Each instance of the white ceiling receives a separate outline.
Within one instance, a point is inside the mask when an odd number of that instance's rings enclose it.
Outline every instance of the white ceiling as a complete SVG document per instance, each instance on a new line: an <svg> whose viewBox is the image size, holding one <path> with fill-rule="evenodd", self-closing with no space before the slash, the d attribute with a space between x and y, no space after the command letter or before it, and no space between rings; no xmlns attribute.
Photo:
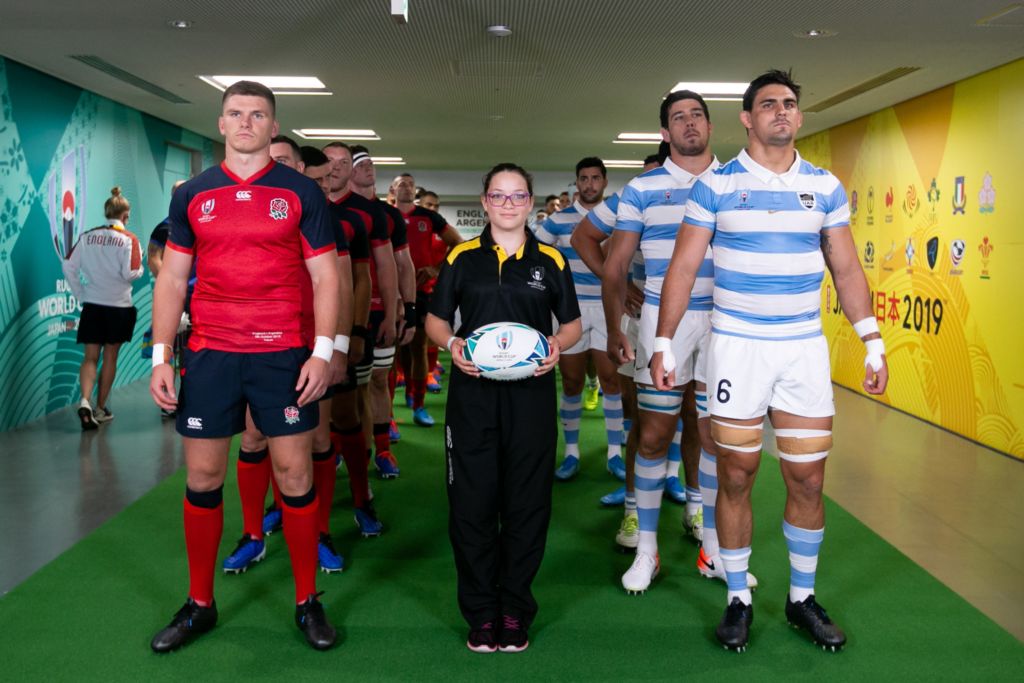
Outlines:
<svg viewBox="0 0 1024 683"><path fill-rule="evenodd" d="M51 0L41 5L25 0L1 0L0 5L0 54L215 139L220 93L194 77L198 74L316 75L335 93L332 97L280 97L277 111L284 130L301 127L374 128L383 138L370 147L375 155L403 156L414 169L480 170L497 161L514 160L535 171L570 169L580 157L641 158L655 147L610 143L620 131L657 131L657 104L671 86L681 80L746 81L770 67L790 68L804 87L803 104L809 106L899 66L918 66L921 70L817 114L806 114L803 135L818 131L1024 56L1024 7L981 27L975 22L1015 5L1007 0L819 0L694 2L671 0L410 0L410 23L398 26L389 15L389 0L104 0ZM743 143L737 103L711 103L714 149L722 160L735 154ZM76 54L94 55L188 100L190 104L172 104L69 58ZM827 39L796 38L792 33L811 28L829 29L838 35ZM484 28L495 23L508 24L515 32L508 38L491 38ZM181 32L166 25L169 19L190 19L194 28Z"/></svg>

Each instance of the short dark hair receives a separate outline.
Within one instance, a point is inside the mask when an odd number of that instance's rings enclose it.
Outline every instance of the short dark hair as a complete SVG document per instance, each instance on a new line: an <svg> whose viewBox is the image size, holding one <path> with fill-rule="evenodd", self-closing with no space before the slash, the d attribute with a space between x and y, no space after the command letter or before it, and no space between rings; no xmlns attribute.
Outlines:
<svg viewBox="0 0 1024 683"><path fill-rule="evenodd" d="M302 161L306 167L317 167L329 163L330 160L323 151L312 146L307 146L300 147L300 156Z"/></svg>
<svg viewBox="0 0 1024 683"><path fill-rule="evenodd" d="M369 151L368 148L362 145L352 145L348 148L353 156L359 153L363 153L369 155Z"/></svg>
<svg viewBox="0 0 1024 683"><path fill-rule="evenodd" d="M671 147L669 143L663 140L659 145L657 155L660 165L664 164L666 159L670 157L671 151Z"/></svg>
<svg viewBox="0 0 1024 683"><path fill-rule="evenodd" d="M285 135L276 135L271 140L271 144L288 144L297 158L301 158L302 156L301 150L297 142L290 137Z"/></svg>
<svg viewBox="0 0 1024 683"><path fill-rule="evenodd" d="M518 174L524 178L527 184L528 191L531 196L533 195L532 175L519 165L509 162L504 162L496 165L486 173L483 179L483 192L486 193L494 176L503 172L509 172Z"/></svg>
<svg viewBox="0 0 1024 683"><path fill-rule="evenodd" d="M252 96L264 98L270 105L272 115L276 115L276 99L272 91L264 85L255 81L240 80L227 87L224 91L222 98L222 107L228 98L232 96Z"/></svg>
<svg viewBox="0 0 1024 683"><path fill-rule="evenodd" d="M651 164L656 164L660 165L663 164L663 160L660 154L655 153L646 156L643 161L644 166Z"/></svg>
<svg viewBox="0 0 1024 683"><path fill-rule="evenodd" d="M421 191L416 195L418 200L428 196L432 196L439 201L439 195L435 192L431 190L423 189L421 187Z"/></svg>
<svg viewBox="0 0 1024 683"><path fill-rule="evenodd" d="M670 93L661 103L659 113L661 128L668 128L668 117L671 106L678 101L686 99L692 99L698 101L704 113L705 118L710 122L710 116L707 104L702 96L698 93L688 90L679 90Z"/></svg>
<svg viewBox="0 0 1024 683"><path fill-rule="evenodd" d="M551 201L554 201L558 199L557 195L550 194L546 196L544 203L546 204Z"/></svg>
<svg viewBox="0 0 1024 683"><path fill-rule="evenodd" d="M330 148L339 148L348 151L351 156L352 152L352 148L347 144L343 142L339 141L333 141L328 143L321 148L324 152L325 151Z"/></svg>
<svg viewBox="0 0 1024 683"><path fill-rule="evenodd" d="M752 111L754 100L759 90L766 86L775 84L784 86L789 88L794 94L798 104L800 99L801 87L793 79L791 70L784 71L777 69L772 69L757 77L750 83L743 96L742 103L742 110L748 112Z"/></svg>
<svg viewBox="0 0 1024 683"><path fill-rule="evenodd" d="M587 157L580 160L576 165L576 176L578 177L581 171L585 168L599 168L603 177L607 177L607 170L603 161L597 157Z"/></svg>

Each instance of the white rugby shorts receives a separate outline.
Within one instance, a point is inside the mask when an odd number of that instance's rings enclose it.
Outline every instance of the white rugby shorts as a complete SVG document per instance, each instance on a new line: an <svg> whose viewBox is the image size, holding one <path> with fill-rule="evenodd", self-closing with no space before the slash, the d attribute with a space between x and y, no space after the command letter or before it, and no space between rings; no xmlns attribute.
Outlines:
<svg viewBox="0 0 1024 683"><path fill-rule="evenodd" d="M681 386L695 379L703 383L706 377L706 352L711 330L711 311L692 311L688 310L684 315L672 339L672 351L677 363L675 371L675 386ZM649 365L652 356L659 311L658 307L645 302L641 311L639 340L636 352L636 366L635 381L639 384L654 386Z"/></svg>
<svg viewBox="0 0 1024 683"><path fill-rule="evenodd" d="M796 340L759 340L712 332L707 361L707 396L711 415L739 419L764 417L769 407L802 417L828 417L834 415L833 390L831 381L829 348L825 336Z"/></svg>
<svg viewBox="0 0 1024 683"><path fill-rule="evenodd" d="M568 349L562 351L562 355L579 354L594 349L604 353L607 348L607 331L602 300L595 301L579 301L581 314L582 334L578 342Z"/></svg>

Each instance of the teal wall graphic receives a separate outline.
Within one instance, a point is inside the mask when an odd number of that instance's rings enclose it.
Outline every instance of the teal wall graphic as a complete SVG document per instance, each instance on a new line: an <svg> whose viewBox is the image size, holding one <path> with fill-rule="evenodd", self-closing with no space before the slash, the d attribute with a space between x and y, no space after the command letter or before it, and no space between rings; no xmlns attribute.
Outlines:
<svg viewBox="0 0 1024 683"><path fill-rule="evenodd" d="M103 205L112 187L118 184L133 206L129 227L145 246L152 228L166 216L171 182L188 171L189 149L200 152L203 168L213 164L220 148L208 139L43 74L19 63L0 58L0 323L0 430L6 430L78 401L78 371L83 349L74 342L80 309L62 276L60 262L82 232L103 222ZM151 318L152 281L148 273L135 283L133 298L139 313L133 340L122 349L115 387L134 381L148 374L148 363L140 355L141 340Z"/></svg>

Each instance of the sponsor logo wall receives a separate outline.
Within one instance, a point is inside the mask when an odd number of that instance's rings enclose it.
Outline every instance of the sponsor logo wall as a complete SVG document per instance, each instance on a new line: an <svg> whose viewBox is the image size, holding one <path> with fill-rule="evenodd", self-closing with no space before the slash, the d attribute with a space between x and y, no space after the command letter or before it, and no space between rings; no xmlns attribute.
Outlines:
<svg viewBox="0 0 1024 683"><path fill-rule="evenodd" d="M82 233L104 222L103 207L111 188L118 184L133 206L129 227L145 246L153 227L165 217L169 200L168 142L202 151L204 166L214 162L214 142L11 61L0 58L0 430L7 430L79 400L78 373L83 349L74 342L81 308L62 276L61 263ZM119 361L117 387L147 375L149 362L140 357L141 340L151 318L152 283L148 274L135 283L134 301L139 313L133 340L123 348Z"/></svg>
<svg viewBox="0 0 1024 683"><path fill-rule="evenodd" d="M1017 156L1024 145L1019 113L1024 110L1024 59L799 141L800 153L811 162L829 168L841 179L850 197L867 198L866 202L851 201L851 226L871 292L872 305L886 343L891 380L883 402L1015 457L1024 459L1024 305L1024 241L1020 236L1024 202L1016 187L1024 179ZM834 381L862 393L864 349L842 312L831 280L827 275L822 291L824 329L830 343ZM877 188L885 188L881 221L873 198Z"/></svg>

